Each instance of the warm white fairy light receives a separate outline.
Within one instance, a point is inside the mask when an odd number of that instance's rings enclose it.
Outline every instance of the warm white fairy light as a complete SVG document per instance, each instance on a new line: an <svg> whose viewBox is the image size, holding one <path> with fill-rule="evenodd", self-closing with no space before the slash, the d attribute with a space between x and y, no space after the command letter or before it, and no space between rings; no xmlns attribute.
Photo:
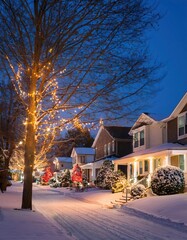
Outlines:
<svg viewBox="0 0 187 240"><path fill-rule="evenodd" d="M25 120L23 123L26 129L29 124L33 125L36 132L36 143L40 144L40 148L37 154L37 158L44 156L47 151L52 147L57 131L62 131L71 129L73 127L79 128L92 127L93 124L88 122L82 124L80 120L79 113L86 107L82 104L71 106L68 101L64 101L62 96L58 95L59 89L57 78L56 79L55 74L55 70L51 61L47 63L39 63L39 68L36 73L32 71L34 71L32 66L31 66L24 69L20 64L16 72L12 65L11 66L14 76L12 80L15 90L26 106L28 102L29 98L35 99L36 107L35 111L31 112L27 109L27 115L31 117L32 121ZM26 93L24 89L28 89L25 86L26 81L33 81L33 77L35 80L37 89L33 90L32 92ZM62 75L66 71L66 67L56 75L57 76ZM26 76L26 80L24 79Z"/></svg>

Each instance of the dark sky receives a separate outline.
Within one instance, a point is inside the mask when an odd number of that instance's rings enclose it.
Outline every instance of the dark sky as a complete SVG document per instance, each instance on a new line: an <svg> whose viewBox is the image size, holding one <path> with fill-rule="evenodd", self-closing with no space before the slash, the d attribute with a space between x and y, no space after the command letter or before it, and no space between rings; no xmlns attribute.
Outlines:
<svg viewBox="0 0 187 240"><path fill-rule="evenodd" d="M187 0L157 0L159 3L159 9L164 15L159 24L159 29L151 33L151 39L149 42L152 55L155 58L159 61L164 65L164 69L162 71L166 73L165 77L159 85L160 89L155 98L151 99L151 106L145 109L145 112L149 112L154 118L159 120L166 117L170 115L187 90Z"/></svg>

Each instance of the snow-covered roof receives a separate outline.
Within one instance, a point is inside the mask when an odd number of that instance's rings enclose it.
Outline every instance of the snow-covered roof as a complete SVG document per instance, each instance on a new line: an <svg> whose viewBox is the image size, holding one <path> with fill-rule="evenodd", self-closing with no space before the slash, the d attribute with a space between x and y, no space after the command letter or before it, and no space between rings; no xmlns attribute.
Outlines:
<svg viewBox="0 0 187 240"><path fill-rule="evenodd" d="M142 155L146 155L148 154L160 152L170 150L187 150L187 145L183 145L176 143L164 143L166 144L162 144L148 149L137 151L139 152L136 152L129 154L124 157L120 158L123 159L125 159L138 156ZM121 159L116 159L119 160Z"/></svg>
<svg viewBox="0 0 187 240"><path fill-rule="evenodd" d="M94 148L80 147L77 147L73 148L73 150L74 151L79 155L94 155L95 153L95 149Z"/></svg>
<svg viewBox="0 0 187 240"><path fill-rule="evenodd" d="M70 157L55 157L61 162L68 162L66 163L70 162L71 163L72 162L72 158Z"/></svg>

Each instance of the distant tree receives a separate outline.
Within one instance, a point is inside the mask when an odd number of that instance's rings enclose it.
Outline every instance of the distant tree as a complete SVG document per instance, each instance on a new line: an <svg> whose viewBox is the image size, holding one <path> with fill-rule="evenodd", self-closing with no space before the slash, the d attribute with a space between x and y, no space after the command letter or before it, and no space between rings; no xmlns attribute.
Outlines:
<svg viewBox="0 0 187 240"><path fill-rule="evenodd" d="M2 169L4 169L5 175L8 176L8 172L10 160L12 156L14 150L19 144L22 139L23 141L24 135L24 127L22 123L23 115L23 110L22 106L17 99L16 96L14 89L11 83L7 77L6 81L1 81L0 84L0 164Z"/></svg>
<svg viewBox="0 0 187 240"><path fill-rule="evenodd" d="M88 128L73 128L68 130L64 138L63 137L59 138L58 139L55 143L56 143L53 147L50 152L50 155L70 157L72 150L75 147L91 147L94 140L94 138L92 137Z"/></svg>
<svg viewBox="0 0 187 240"><path fill-rule="evenodd" d="M67 124L74 124L74 120L81 119L83 124L94 124L103 114L107 119L116 120L123 117L130 117L139 110L147 96L153 93L152 89L159 80L155 72L157 67L150 59L147 50L145 35L145 31L153 27L159 18L159 15L149 1L139 0L108 0L104 1L86 0L66 0L62 1L50 0L1 0L0 5L0 43L0 56L2 64L11 78L17 94L25 110L25 127L26 125L24 179L22 205L22 209L32 209L32 176L36 151L44 155L49 151L54 141L56 134L67 127ZM35 144L39 144L40 148Z"/></svg>

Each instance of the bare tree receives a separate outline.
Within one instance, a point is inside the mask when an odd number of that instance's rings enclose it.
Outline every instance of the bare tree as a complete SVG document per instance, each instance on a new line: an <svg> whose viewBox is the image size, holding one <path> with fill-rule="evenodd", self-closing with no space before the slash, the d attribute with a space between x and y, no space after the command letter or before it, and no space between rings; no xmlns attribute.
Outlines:
<svg viewBox="0 0 187 240"><path fill-rule="evenodd" d="M20 126L19 122L21 114L21 109L19 102L16 101L15 92L12 85L8 80L6 77L6 81L2 81L0 84L0 154L2 161L2 167L4 172L5 178L6 179L7 179L9 166L10 159L12 155L14 149L19 140L22 136L21 134L21 130L22 126ZM5 183L5 187L6 189L6 185Z"/></svg>
<svg viewBox="0 0 187 240"><path fill-rule="evenodd" d="M49 150L57 133L72 124L76 124L76 120L81 119L82 124L93 124L101 117L115 120L122 117L130 116L139 109L142 103L140 99L152 92L152 88L158 80L154 75L157 66L151 64L145 43L144 33L157 22L159 16L155 11L153 6L148 5L147 1L141 0L104 0L100 1L92 0L16 0L1 0L0 5L0 25L1 29L0 38L1 42L0 51L2 60L12 78L12 82L21 102L25 108L25 124L26 128L24 182L22 204L22 209L32 209L32 174L36 152L44 154ZM37 149L37 144L42 147Z"/></svg>

